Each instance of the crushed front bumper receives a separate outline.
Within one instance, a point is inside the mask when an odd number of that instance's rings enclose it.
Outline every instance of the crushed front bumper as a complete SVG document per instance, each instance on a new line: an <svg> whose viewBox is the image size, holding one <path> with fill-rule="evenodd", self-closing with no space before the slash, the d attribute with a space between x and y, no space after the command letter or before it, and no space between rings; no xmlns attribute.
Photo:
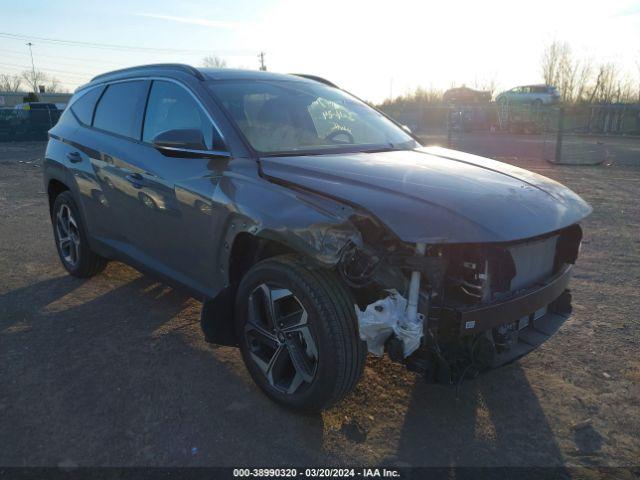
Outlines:
<svg viewBox="0 0 640 480"><path fill-rule="evenodd" d="M474 366L477 373L509 363L525 355L549 339L567 319L571 311L571 296L567 288L572 272L572 265L567 264L555 275L543 283L536 285L506 299L487 304L456 308L448 308L440 313L439 331L442 335L438 354L429 358L436 363L425 374L449 384L467 371L466 365ZM495 341L498 330L508 331L509 340L508 344L498 347ZM433 349L426 345L427 349L433 354Z"/></svg>
<svg viewBox="0 0 640 480"><path fill-rule="evenodd" d="M569 313L563 313L549 312L539 318L534 320L526 327L518 331L517 337L517 341L506 350L496 353L490 366L492 369L512 362L529 353L551 337L569 317Z"/></svg>
<svg viewBox="0 0 640 480"><path fill-rule="evenodd" d="M551 304L559 298L567 288L571 277L572 265L566 265L561 271L544 283L530 288L519 294L502 301L466 308L453 310L453 314L459 323L459 331L461 335L472 335L506 324L514 322L521 318L529 315Z"/></svg>

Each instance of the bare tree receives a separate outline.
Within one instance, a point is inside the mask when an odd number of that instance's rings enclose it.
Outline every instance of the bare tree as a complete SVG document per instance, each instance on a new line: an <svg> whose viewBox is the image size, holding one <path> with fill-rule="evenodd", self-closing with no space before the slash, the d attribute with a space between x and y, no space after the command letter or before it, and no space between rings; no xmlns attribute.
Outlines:
<svg viewBox="0 0 640 480"><path fill-rule="evenodd" d="M224 59L214 55L210 55L203 58L202 63L203 67L214 68L226 68L228 63Z"/></svg>
<svg viewBox="0 0 640 480"><path fill-rule="evenodd" d="M39 93L39 87L44 86L46 92L53 93L57 93L61 91L61 85L58 79L38 70L33 71L31 70L26 70L22 72L21 77L31 91L35 93Z"/></svg>
<svg viewBox="0 0 640 480"><path fill-rule="evenodd" d="M593 76L593 66L591 60L584 60L578 68L578 70L575 79L574 91L571 100L576 103L585 101L587 94L590 82Z"/></svg>
<svg viewBox="0 0 640 480"><path fill-rule="evenodd" d="M562 101L568 103L577 103L586 101L593 96L594 91L598 91L601 87L596 80L596 87L591 88L594 70L592 60L587 58L582 60L575 58L569 44L562 42L554 41L548 45L543 52L541 66L543 78L546 84L556 86L561 96Z"/></svg>
<svg viewBox="0 0 640 480"><path fill-rule="evenodd" d="M48 82L45 86L45 91L51 93L61 93L63 90L59 81L54 77L50 77Z"/></svg>
<svg viewBox="0 0 640 480"><path fill-rule="evenodd" d="M495 73L492 77L485 79L480 80L480 81L476 79L473 84L474 89L479 90L486 91L490 92L492 99L497 87L497 81Z"/></svg>
<svg viewBox="0 0 640 480"><path fill-rule="evenodd" d="M0 74L0 91L9 92L15 92L19 91L22 83L22 78L18 75Z"/></svg>
<svg viewBox="0 0 640 480"><path fill-rule="evenodd" d="M560 59L563 54L563 49L568 45L555 41L548 45L547 45L543 53L541 65L543 78L546 84L553 85L557 84L559 73L561 60Z"/></svg>

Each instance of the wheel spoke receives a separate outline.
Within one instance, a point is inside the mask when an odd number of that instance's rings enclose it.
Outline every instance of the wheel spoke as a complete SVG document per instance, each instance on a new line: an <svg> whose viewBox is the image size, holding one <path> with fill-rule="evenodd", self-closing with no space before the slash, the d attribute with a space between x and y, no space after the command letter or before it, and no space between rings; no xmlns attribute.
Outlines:
<svg viewBox="0 0 640 480"><path fill-rule="evenodd" d="M270 301L265 298L268 294L270 299L270 292L266 285L261 285L249 297L248 321L246 328L252 328L259 332L264 336L268 337L276 342L272 318L272 311L270 305Z"/></svg>
<svg viewBox="0 0 640 480"><path fill-rule="evenodd" d="M259 307L262 314L260 319L262 322L268 329L273 331L275 327L274 318L275 317L271 289L266 284L262 284L255 290L253 295L257 295L257 301L261 302L261 305L255 305Z"/></svg>
<svg viewBox="0 0 640 480"><path fill-rule="evenodd" d="M281 344L277 348L269 362L265 371L265 374L270 384L275 387L278 387L277 382L283 362L286 356L287 350L285 346Z"/></svg>
<svg viewBox="0 0 640 480"><path fill-rule="evenodd" d="M72 264L75 264L76 263L78 259L78 255L77 248L75 245L76 244L72 244L70 248L70 260Z"/></svg>
<svg viewBox="0 0 640 480"><path fill-rule="evenodd" d="M312 336L310 328L306 325L298 328L297 330L300 334L305 344L305 350L308 357L315 359L316 361L318 357L318 353L316 343Z"/></svg>
<svg viewBox="0 0 640 480"><path fill-rule="evenodd" d="M288 388L287 387L287 392L288 394L292 394L296 392L299 387L304 383L304 379L302 375L296 371L296 373L293 378Z"/></svg>
<svg viewBox="0 0 640 480"><path fill-rule="evenodd" d="M259 340L262 340L262 343L268 344L267 341L271 344L277 344L278 342L276 335L260 325L252 322L250 323L248 322L245 326L245 332L253 336L259 337Z"/></svg>
<svg viewBox="0 0 640 480"><path fill-rule="evenodd" d="M301 375L303 381L310 383L313 379L313 364L305 354L305 350L298 336L292 333L291 336L287 336L286 345L288 352L297 375Z"/></svg>
<svg viewBox="0 0 640 480"><path fill-rule="evenodd" d="M296 330L306 325L308 318L307 312L301 306L299 310L291 313L278 319L282 326L282 330L287 332Z"/></svg>
<svg viewBox="0 0 640 480"><path fill-rule="evenodd" d="M70 234L69 233L68 229L62 216L62 208L58 213L56 217L56 224L58 231L58 235L66 237Z"/></svg>

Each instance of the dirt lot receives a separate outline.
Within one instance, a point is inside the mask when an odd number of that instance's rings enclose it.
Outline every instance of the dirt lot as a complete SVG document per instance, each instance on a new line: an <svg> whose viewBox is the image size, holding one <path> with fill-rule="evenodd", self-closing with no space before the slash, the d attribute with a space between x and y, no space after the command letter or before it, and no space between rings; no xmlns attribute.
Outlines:
<svg viewBox="0 0 640 480"><path fill-rule="evenodd" d="M640 275L640 167L560 167L538 162L515 162L563 182L585 197L596 209L585 225L585 240L573 283L574 315L551 340L524 359L455 388L431 385L385 360L369 359L363 380L347 401L319 416L294 415L269 402L252 383L235 349L210 347L203 340L197 323L200 303L120 263L112 263L104 273L86 282L66 276L56 257L41 178L44 143L0 143L0 465L183 465L277 465L372 464L466 466L638 465L640 456L640 363L639 347Z"/></svg>

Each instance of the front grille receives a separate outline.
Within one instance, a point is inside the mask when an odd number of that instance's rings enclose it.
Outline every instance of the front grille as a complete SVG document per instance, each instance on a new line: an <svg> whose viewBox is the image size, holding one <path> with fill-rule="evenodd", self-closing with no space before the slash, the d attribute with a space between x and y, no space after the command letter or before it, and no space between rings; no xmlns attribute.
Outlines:
<svg viewBox="0 0 640 480"><path fill-rule="evenodd" d="M529 287L551 276L553 272L558 236L554 236L543 239L511 246L508 249L514 261L516 273L511 281L510 290L515 291Z"/></svg>

